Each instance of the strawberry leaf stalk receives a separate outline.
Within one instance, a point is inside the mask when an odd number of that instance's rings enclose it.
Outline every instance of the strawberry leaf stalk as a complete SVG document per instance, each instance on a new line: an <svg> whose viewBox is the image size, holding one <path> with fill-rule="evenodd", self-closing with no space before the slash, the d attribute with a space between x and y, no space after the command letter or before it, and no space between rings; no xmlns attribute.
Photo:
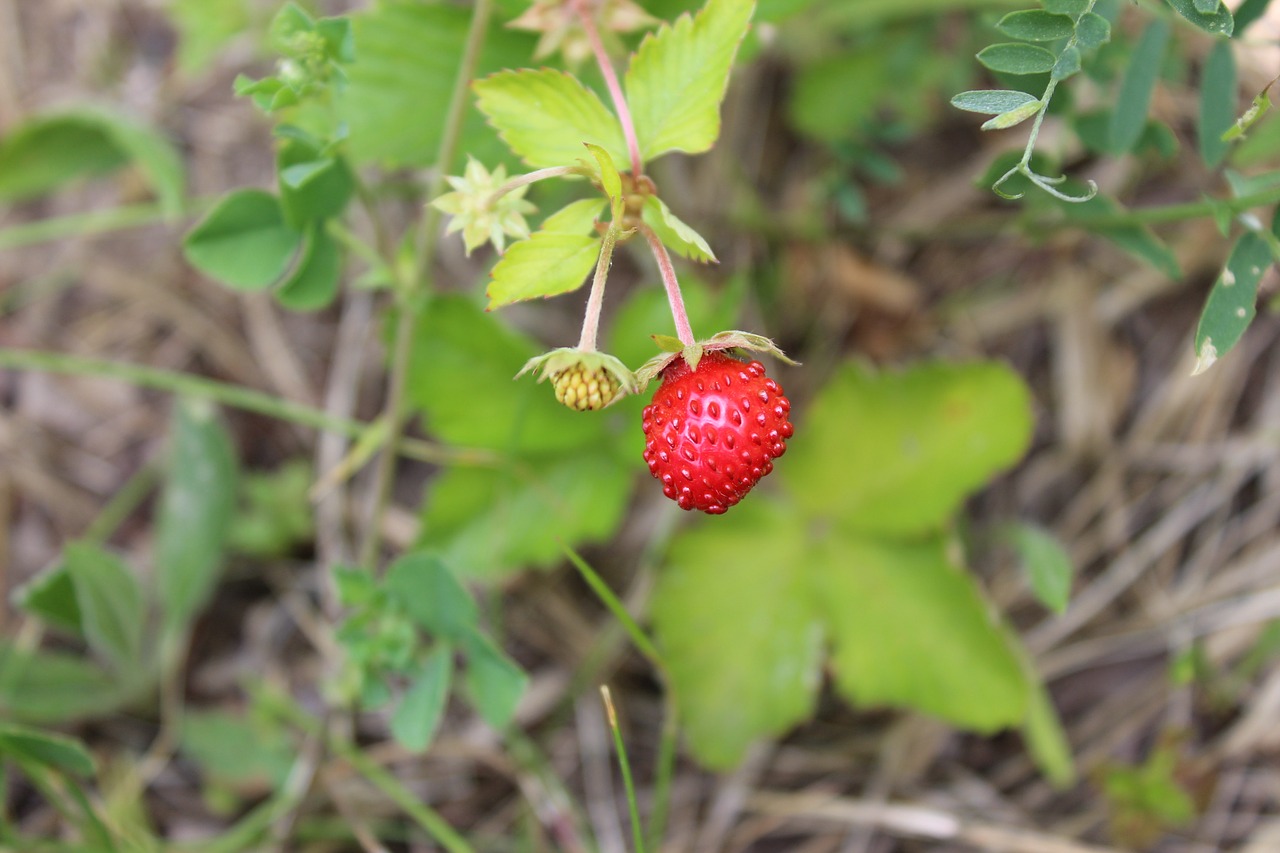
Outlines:
<svg viewBox="0 0 1280 853"><path fill-rule="evenodd" d="M659 376L663 382L643 412L642 427L646 439L644 457L652 475L662 483L664 494L684 509L720 515L741 500L765 476L773 471L773 460L783 455L794 430L789 418L791 405L778 383L766 375L764 366L758 361L745 362L727 354L727 349L769 352L792 364L768 338L737 331L720 333L707 341L686 345L674 339L659 339L660 345L676 348L652 359L636 375L642 385Z"/></svg>

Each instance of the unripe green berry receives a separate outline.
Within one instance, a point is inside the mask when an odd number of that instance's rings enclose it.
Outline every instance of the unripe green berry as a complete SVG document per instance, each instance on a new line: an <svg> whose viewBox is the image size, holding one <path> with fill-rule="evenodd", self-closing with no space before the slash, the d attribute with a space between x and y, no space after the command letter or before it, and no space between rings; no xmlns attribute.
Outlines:
<svg viewBox="0 0 1280 853"><path fill-rule="evenodd" d="M602 367L592 370L581 364L576 364L551 376L557 400L567 407L580 411L593 411L602 409L613 401L620 388L620 381L611 373Z"/></svg>

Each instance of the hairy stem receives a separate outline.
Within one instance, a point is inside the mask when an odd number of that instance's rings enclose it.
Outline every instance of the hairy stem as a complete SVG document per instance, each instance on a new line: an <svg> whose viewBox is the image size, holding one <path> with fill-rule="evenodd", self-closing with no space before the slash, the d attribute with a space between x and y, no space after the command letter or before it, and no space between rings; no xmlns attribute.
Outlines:
<svg viewBox="0 0 1280 853"><path fill-rule="evenodd" d="M423 215L420 244L412 279L403 283L399 291L399 315L394 333L385 417L390 426L390 435L375 472L373 504L359 558L360 565L371 572L375 569L380 550L382 520L389 503L394 477L397 452L406 418L405 391L409 369L413 333L422 310L422 293L429 291L429 278L439 236L440 211L429 204ZM439 195L458 146L470 85L479 57L494 0L475 0L466 43L445 120L434 173L428 186L427 197L434 198Z"/></svg>
<svg viewBox="0 0 1280 853"><path fill-rule="evenodd" d="M496 203L500 198L518 188L543 180L550 178L573 175L584 175L584 169L579 166L559 166L545 168L513 177L496 189L486 200L489 205Z"/></svg>
<svg viewBox="0 0 1280 853"><path fill-rule="evenodd" d="M607 277L618 234L618 226L614 222L604 235L585 313L581 336L578 348L585 352L596 352L599 321L602 308Z"/></svg>
<svg viewBox="0 0 1280 853"><path fill-rule="evenodd" d="M574 0L573 7L578 16L589 41L614 105L626 142L631 162L632 177L639 178L643 173L643 162L632 116L624 93L595 23L586 0Z"/></svg>
<svg viewBox="0 0 1280 853"><path fill-rule="evenodd" d="M679 340L686 346L692 345L696 342L687 313L674 268L668 252L660 239L650 227L642 223L637 227L649 244L660 270Z"/></svg>

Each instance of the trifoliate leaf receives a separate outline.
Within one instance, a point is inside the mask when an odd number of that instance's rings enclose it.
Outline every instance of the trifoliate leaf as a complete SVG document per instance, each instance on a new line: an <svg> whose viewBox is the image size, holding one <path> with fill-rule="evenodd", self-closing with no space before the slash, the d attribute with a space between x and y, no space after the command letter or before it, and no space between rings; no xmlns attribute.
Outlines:
<svg viewBox="0 0 1280 853"><path fill-rule="evenodd" d="M819 394L797 429L805 440L793 442L777 472L801 504L816 517L829 518L846 527L874 534L917 534L940 527L968 495L998 471L1019 459L1030 441L1032 422L1029 391L1014 371L997 363L950 364L930 363L901 372L876 373L855 364L844 367Z"/></svg>
<svg viewBox="0 0 1280 853"><path fill-rule="evenodd" d="M591 143L601 146L615 158L615 162L629 162L619 122L596 95L570 74L552 69L526 70L503 71L478 81L473 85L478 97L477 105L510 148L527 163L536 168L572 165L584 156L583 143Z"/></svg>
<svg viewBox="0 0 1280 853"><path fill-rule="evenodd" d="M673 149L695 154L708 150L720 134L720 109L735 54L745 34L755 5L753 0L710 0L696 16L684 15L645 38L634 57L626 75L626 91L643 160L649 161Z"/></svg>
<svg viewBox="0 0 1280 853"><path fill-rule="evenodd" d="M541 230L528 239L513 244L492 271L492 280L487 291L490 310L519 301L562 294L575 290L582 285L595 266L600 246L600 238Z"/></svg>

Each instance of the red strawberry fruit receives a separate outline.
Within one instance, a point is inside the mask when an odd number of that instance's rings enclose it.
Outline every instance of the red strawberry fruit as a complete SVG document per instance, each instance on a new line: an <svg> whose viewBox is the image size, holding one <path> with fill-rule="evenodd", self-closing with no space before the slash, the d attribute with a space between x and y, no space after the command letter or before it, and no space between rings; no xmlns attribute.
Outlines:
<svg viewBox="0 0 1280 853"><path fill-rule="evenodd" d="M776 382L766 376L764 366L758 362L747 363L711 350L692 368L678 356L661 372L662 384L643 413L643 430L646 437L645 459L653 476L663 483L664 494L686 510L698 509L710 514L723 514L774 469L772 460L782 455L794 429L788 418L791 405Z"/></svg>

